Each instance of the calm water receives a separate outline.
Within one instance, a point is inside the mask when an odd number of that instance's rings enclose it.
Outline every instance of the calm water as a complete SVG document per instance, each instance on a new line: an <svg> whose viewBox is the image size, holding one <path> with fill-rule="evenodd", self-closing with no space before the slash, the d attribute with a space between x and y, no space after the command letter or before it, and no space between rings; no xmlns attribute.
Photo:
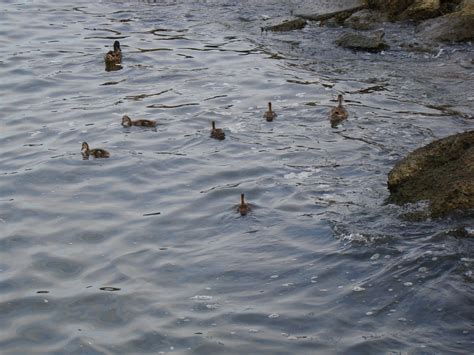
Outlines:
<svg viewBox="0 0 474 355"><path fill-rule="evenodd" d="M474 240L454 230L473 231L473 219L459 218L413 223L399 218L408 209L382 204L387 196L386 175L396 161L411 150L437 138L474 128L472 117L474 105L473 45L440 46L432 53L409 53L397 46L412 35L412 28L388 28L386 37L396 46L381 55L354 53L335 48L332 42L341 31L311 25L301 32L284 34L260 33L266 17L289 13L293 4L274 1L236 5L234 1L205 2L102 2L4 1L0 5L0 73L1 77L0 160L0 353L4 354L56 353L61 354L164 353L188 354L297 353L468 353L474 350L473 276L474 264ZM339 91L345 93L350 119L337 129L330 129L328 114ZM105 72L103 55L118 38L124 53L123 70ZM122 114L159 121L157 129L121 128ZM82 160L81 141L111 151L110 160ZM242 191L253 207L249 215L241 218L235 211ZM209 139L211 119L227 132L224 142ZM262 115L270 99L279 115L273 123L264 122Z"/></svg>

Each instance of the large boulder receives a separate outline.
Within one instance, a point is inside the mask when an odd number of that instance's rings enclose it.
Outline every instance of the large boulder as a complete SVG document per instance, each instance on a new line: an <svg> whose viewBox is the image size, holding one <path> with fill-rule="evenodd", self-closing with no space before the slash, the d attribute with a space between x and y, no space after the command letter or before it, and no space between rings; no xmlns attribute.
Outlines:
<svg viewBox="0 0 474 355"><path fill-rule="evenodd" d="M370 33L366 35L361 33L352 32L348 32L344 33L335 40L336 44L342 47L350 49L357 50L376 52L388 48L388 46L384 40L384 30L379 30Z"/></svg>
<svg viewBox="0 0 474 355"><path fill-rule="evenodd" d="M442 16L425 21L417 27L417 31L422 37L431 40L455 42L466 41L474 39L474 1L470 0L469 2L465 1L460 10L447 15Z"/></svg>
<svg viewBox="0 0 474 355"><path fill-rule="evenodd" d="M413 203L426 200L430 202L430 213L434 218L456 210L474 210L474 130L463 133L457 134L435 141L414 151L397 163L388 176L388 186L390 193L389 202L398 204Z"/></svg>

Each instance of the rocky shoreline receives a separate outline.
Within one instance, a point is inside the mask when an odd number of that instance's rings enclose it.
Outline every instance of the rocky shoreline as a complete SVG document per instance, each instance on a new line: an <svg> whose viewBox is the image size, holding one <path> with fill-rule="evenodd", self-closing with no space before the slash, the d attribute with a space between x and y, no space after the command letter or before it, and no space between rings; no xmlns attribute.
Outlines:
<svg viewBox="0 0 474 355"><path fill-rule="evenodd" d="M384 41L384 23L400 21L412 23L416 28L416 34L426 42L422 47L428 48L438 42L460 42L474 40L474 0L357 0L335 1L313 0L298 3L293 12L294 18L287 19L274 25L262 28L262 30L279 32L297 30L304 28L308 21L319 21L319 26L325 26L330 27L341 26L349 29L335 42L339 46L353 50L380 51L389 48L391 44ZM408 51L413 49L408 42L405 47Z"/></svg>
<svg viewBox="0 0 474 355"><path fill-rule="evenodd" d="M300 3L292 14L297 17L261 29L276 32L301 30L311 21L317 21L319 26L346 28L333 44L354 51L378 52L386 50L392 45L411 52L432 52L442 42L466 42L474 39L474 0L350 0L342 1L308 0ZM474 131L469 131L444 138L431 143L414 151L398 162L388 175L388 187L390 195L386 202L400 205L427 202L428 209L410 214L409 219L420 219L445 216L456 211L474 211ZM384 27L391 25L394 21L415 26L415 37L407 39L401 43L391 43L385 39Z"/></svg>

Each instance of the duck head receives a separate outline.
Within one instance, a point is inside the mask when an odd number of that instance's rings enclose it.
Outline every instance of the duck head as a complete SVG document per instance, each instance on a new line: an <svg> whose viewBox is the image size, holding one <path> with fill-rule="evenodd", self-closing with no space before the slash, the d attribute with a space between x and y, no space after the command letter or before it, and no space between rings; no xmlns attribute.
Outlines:
<svg viewBox="0 0 474 355"><path fill-rule="evenodd" d="M83 142L82 145L81 152L84 153L88 153L89 151L89 146L87 142Z"/></svg>
<svg viewBox="0 0 474 355"><path fill-rule="evenodd" d="M115 41L114 44L114 52L120 52L121 50L120 44L119 41Z"/></svg>
<svg viewBox="0 0 474 355"><path fill-rule="evenodd" d="M128 127L132 126L132 122L129 116L125 115L122 118L122 126L124 127Z"/></svg>
<svg viewBox="0 0 474 355"><path fill-rule="evenodd" d="M342 94L338 94L338 102L339 106L342 106L343 100L343 96Z"/></svg>

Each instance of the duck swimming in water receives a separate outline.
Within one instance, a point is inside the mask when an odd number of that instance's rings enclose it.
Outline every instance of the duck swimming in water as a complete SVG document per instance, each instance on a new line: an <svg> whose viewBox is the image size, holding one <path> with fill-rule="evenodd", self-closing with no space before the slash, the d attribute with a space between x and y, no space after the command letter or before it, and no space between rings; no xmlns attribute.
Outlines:
<svg viewBox="0 0 474 355"><path fill-rule="evenodd" d="M224 140L225 138L225 133L222 129L218 128L215 127L215 121L212 121L212 129L210 135L210 137L218 140Z"/></svg>
<svg viewBox="0 0 474 355"><path fill-rule="evenodd" d="M121 62L122 58L121 48L120 45L119 41L115 41L114 44L113 49L114 47L113 51L109 51L104 57L106 67L111 68L115 66L119 66Z"/></svg>
<svg viewBox="0 0 474 355"><path fill-rule="evenodd" d="M83 142L81 152L84 158L84 159L88 159L90 155L91 155L96 158L108 158L110 157L110 153L105 150L101 149L90 149L88 144L87 142Z"/></svg>
<svg viewBox="0 0 474 355"><path fill-rule="evenodd" d="M336 128L339 123L340 125L340 123L348 118L348 113L346 109L344 108L342 104L343 100L343 95L339 93L338 98L338 105L331 110L330 115L331 128Z"/></svg>
<svg viewBox="0 0 474 355"><path fill-rule="evenodd" d="M278 115L273 111L272 110L272 103L270 102L268 102L268 111L265 112L263 117L269 122L273 121L273 119Z"/></svg>
<svg viewBox="0 0 474 355"><path fill-rule="evenodd" d="M240 204L238 208L239 213L243 216L247 214L248 213L250 209L249 205L245 202L244 198L244 194L242 192L241 196L241 200Z"/></svg>
<svg viewBox="0 0 474 355"><path fill-rule="evenodd" d="M146 127L156 127L157 124L156 121L143 119L135 120L131 120L131 119L128 115L124 115L122 118L122 126L125 127L137 126Z"/></svg>

